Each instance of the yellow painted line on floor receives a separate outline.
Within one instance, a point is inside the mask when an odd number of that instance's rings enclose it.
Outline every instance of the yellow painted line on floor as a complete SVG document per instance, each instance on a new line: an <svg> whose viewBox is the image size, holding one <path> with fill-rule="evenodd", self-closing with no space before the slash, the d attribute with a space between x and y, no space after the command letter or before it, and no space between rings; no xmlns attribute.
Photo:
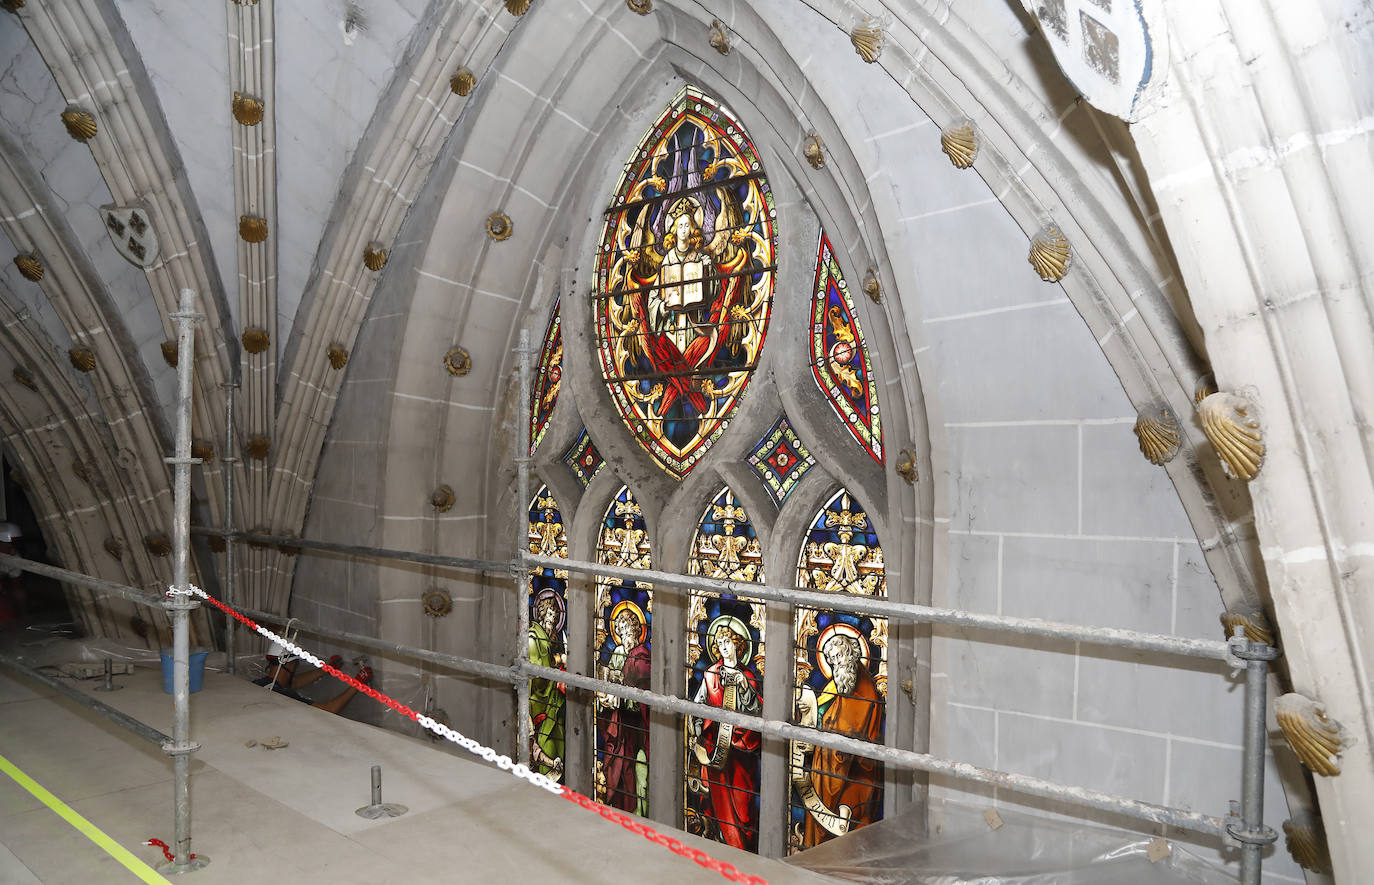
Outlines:
<svg viewBox="0 0 1374 885"><path fill-rule="evenodd" d="M142 881L151 885L172 885L169 881L75 811L15 766L6 757L0 756L0 770L25 789L45 805L129 870Z"/></svg>

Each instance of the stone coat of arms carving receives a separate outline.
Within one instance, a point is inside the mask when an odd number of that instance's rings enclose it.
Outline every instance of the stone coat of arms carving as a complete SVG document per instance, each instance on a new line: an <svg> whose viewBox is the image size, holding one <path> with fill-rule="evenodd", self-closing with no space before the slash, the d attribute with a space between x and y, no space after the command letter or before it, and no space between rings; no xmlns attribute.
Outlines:
<svg viewBox="0 0 1374 885"><path fill-rule="evenodd" d="M107 205L100 210L106 228L119 254L136 266L145 269L151 266L159 254L159 245L156 233L146 208L140 205L123 206Z"/></svg>

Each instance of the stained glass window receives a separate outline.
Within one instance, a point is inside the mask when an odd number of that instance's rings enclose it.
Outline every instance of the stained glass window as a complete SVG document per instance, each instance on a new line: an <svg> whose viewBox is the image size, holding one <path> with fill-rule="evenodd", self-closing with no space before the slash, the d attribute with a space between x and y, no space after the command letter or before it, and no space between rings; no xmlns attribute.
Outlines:
<svg viewBox="0 0 1374 885"><path fill-rule="evenodd" d="M647 816L648 788L649 712L642 704L597 692L595 703L596 717L594 791L596 800L625 811ZM652 589L647 583L597 577L597 613L594 644L597 677L647 691L650 677L652 622ZM649 569L653 565L644 514L627 486L622 488L605 513L598 541L597 562L628 568Z"/></svg>
<svg viewBox="0 0 1374 885"><path fill-rule="evenodd" d="M758 851L760 733L689 716L685 718L684 829L748 851ZM699 703L752 714L762 713L762 678L764 666L764 606L760 601L695 591L690 594L687 640L687 696ZM752 524L727 486L705 510L694 537L688 563L688 574L743 581L762 582L762 552Z"/></svg>
<svg viewBox="0 0 1374 885"><path fill-rule="evenodd" d="M775 504L779 507L804 476L817 462L797 436L784 414L756 444L748 458L749 465L762 480Z"/></svg>
<svg viewBox="0 0 1374 885"><path fill-rule="evenodd" d="M584 426L562 459L584 488L589 485L605 463L597 451Z"/></svg>
<svg viewBox="0 0 1374 885"><path fill-rule="evenodd" d="M860 444L879 464L883 462L882 438L877 390L867 349L843 275L827 237L821 233L811 312L811 360L815 379L846 426Z"/></svg>
<svg viewBox="0 0 1374 885"><path fill-rule="evenodd" d="M674 478L685 476L723 431L753 372L766 334L774 287L776 209L755 148L732 113L700 92L686 86L647 133L627 163L606 218L597 259L593 308L602 373L621 417L642 447Z"/></svg>
<svg viewBox="0 0 1374 885"><path fill-rule="evenodd" d="M544 435L558 395L561 384L563 349L561 333L560 302L556 300L545 333L536 376L533 380L530 407L530 454L534 453Z"/></svg>
<svg viewBox="0 0 1374 885"><path fill-rule="evenodd" d="M795 613L796 682L794 722L878 744L884 743L887 670L887 620L798 606ZM790 741L788 772L790 784L788 850L803 850L881 819L883 804L883 766L879 761ZM798 563L798 587L808 590L885 597L887 592L881 546L865 511L842 489L827 502L810 525Z"/></svg>
<svg viewBox="0 0 1374 885"><path fill-rule="evenodd" d="M561 569L537 568L530 571L528 648L529 660L536 665L566 670L567 572ZM565 693L555 680L535 678L530 680L529 708L531 743L531 764L533 768L557 781L562 779L565 742ZM547 486L541 486L529 507L528 547L531 553L567 559L567 538L562 518L556 502Z"/></svg>

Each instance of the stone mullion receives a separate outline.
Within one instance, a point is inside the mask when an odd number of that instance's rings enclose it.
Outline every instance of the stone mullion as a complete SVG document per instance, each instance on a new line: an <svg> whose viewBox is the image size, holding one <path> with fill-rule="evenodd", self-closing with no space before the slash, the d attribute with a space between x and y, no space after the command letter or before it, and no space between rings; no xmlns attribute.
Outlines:
<svg viewBox="0 0 1374 885"><path fill-rule="evenodd" d="M459 115L463 103L449 88L449 78L459 65L476 65L471 55L489 39L491 57L510 33L495 26L501 3L485 0L482 9L452 4L434 29L432 41L415 66L401 95L389 111L390 122L363 167L367 178L355 186L347 200L337 204L344 220L322 251L327 257L315 284L319 289L296 324L304 329L283 393L276 435L279 455L272 482L270 512L275 523L285 526L302 525L322 447L343 376L330 369L323 350L336 341L347 347L354 341L380 274L364 268L361 251L374 239L389 250L409 205L406 188L417 191ZM271 596L284 599L290 585L290 567L276 571Z"/></svg>
<svg viewBox="0 0 1374 885"><path fill-rule="evenodd" d="M177 189L163 186L178 179L156 136L151 117L123 67L125 60L113 54L118 44L97 7L83 0L56 0L36 8L22 7L20 16L68 102L94 112L100 131L87 143L116 203L144 201L152 211L164 257L145 272L162 313L165 332L173 338L173 324L166 316L177 309L180 288L193 288L199 295L198 307L207 318L198 328L196 407L193 411L193 435L218 441L222 419L218 414L224 378L224 341L215 288L191 220L192 215ZM221 464L217 462L205 466L207 499L215 515L222 507Z"/></svg>

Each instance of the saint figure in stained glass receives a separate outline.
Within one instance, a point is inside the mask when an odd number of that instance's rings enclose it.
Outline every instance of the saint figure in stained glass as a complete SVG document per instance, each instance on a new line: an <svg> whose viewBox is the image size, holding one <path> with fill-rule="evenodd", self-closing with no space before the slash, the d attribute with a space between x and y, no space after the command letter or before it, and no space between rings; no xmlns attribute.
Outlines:
<svg viewBox="0 0 1374 885"><path fill-rule="evenodd" d="M529 660L534 664L557 669L566 669L566 595L567 571L559 569L537 568L530 571L528 647ZM529 710L532 768L556 781L562 778L565 750L565 690L554 680L535 678L530 681ZM528 548L532 554L567 558L567 540L562 518L556 502L546 485L535 495L529 510Z"/></svg>
<svg viewBox="0 0 1374 885"><path fill-rule="evenodd" d="M597 692L595 703L596 721L594 777L595 799L616 808L646 816L648 812L649 709L636 702ZM651 656L652 592L649 584L598 577L595 642L596 676L605 680L644 690L649 688ZM605 514L598 542L597 562L624 567L646 569L653 567L643 512L627 487L623 487Z"/></svg>
<svg viewBox="0 0 1374 885"><path fill-rule="evenodd" d="M683 90L641 143L628 165L609 209L597 262L597 290L593 296L600 362L615 404L639 443L675 478L686 474L723 430L752 373L765 337L773 290L775 209L754 148L730 112L690 87Z"/></svg>
<svg viewBox="0 0 1374 885"><path fill-rule="evenodd" d="M545 334L536 375L531 393L530 410L530 455L535 452L547 428L561 385L563 346L561 332L560 303L556 299Z"/></svg>
<svg viewBox="0 0 1374 885"><path fill-rule="evenodd" d="M690 716L685 721L685 759L684 824L689 831L751 852L758 849L760 734L752 730ZM689 595L687 692L698 703L756 715L762 712L762 678L764 662L764 607L760 601L695 591ZM688 571L692 575L757 582L762 581L762 558L756 533L728 487L719 493L703 515L693 542Z"/></svg>
<svg viewBox="0 0 1374 885"><path fill-rule="evenodd" d="M887 625L885 619L798 606L794 624L797 661L794 720L798 724L875 743L884 741L887 670ZM800 851L878 820L882 817L883 766L875 760L794 741L790 743L789 766L790 793L789 850ZM880 544L865 512L842 490L830 499L813 521L798 562L798 585L803 589L886 597Z"/></svg>
<svg viewBox="0 0 1374 885"><path fill-rule="evenodd" d="M854 437L879 464L883 463L882 435L876 383L867 349L842 272L826 235L821 233L811 313L811 360L815 379L836 412Z"/></svg>

